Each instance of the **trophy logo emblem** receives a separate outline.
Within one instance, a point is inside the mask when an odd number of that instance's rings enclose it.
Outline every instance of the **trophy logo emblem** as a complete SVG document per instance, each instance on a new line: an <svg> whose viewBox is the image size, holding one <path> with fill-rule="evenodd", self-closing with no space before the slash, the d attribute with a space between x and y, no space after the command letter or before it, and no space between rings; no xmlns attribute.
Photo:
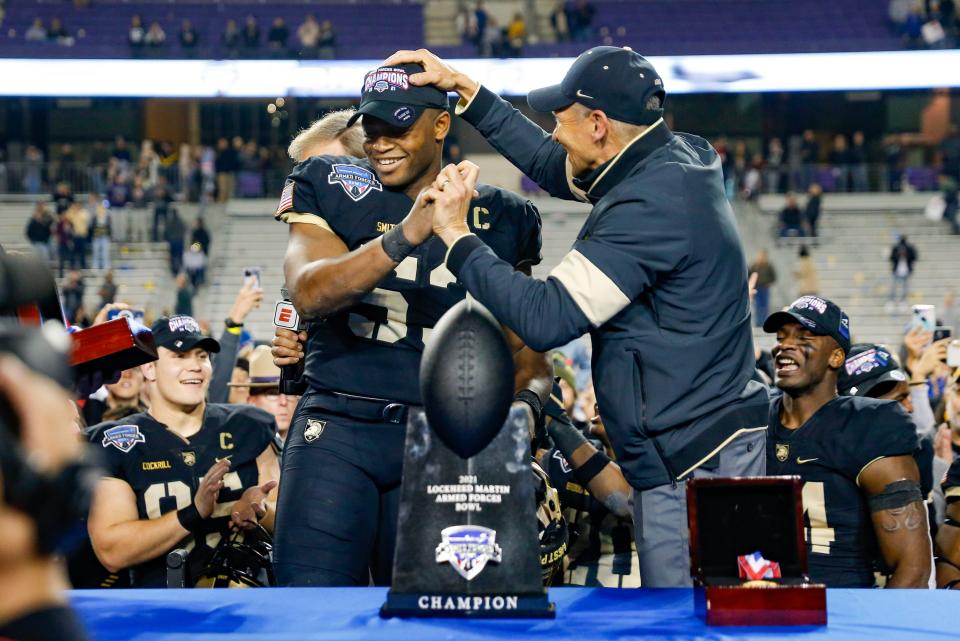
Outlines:
<svg viewBox="0 0 960 641"><path fill-rule="evenodd" d="M452 567L468 581L479 575L489 562L500 563L502 555L502 549L495 543L496 531L487 527L467 525L461 525L444 528L441 532L442 540L436 550L436 559L437 563L449 562Z"/></svg>

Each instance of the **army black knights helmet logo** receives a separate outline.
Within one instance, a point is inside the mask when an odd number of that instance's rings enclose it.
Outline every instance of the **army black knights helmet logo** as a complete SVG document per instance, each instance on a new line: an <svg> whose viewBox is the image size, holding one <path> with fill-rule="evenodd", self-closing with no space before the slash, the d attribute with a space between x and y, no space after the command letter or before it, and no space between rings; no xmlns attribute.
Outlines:
<svg viewBox="0 0 960 641"><path fill-rule="evenodd" d="M789 444L779 444L779 443L775 445L775 453L777 460L781 462L785 462L789 456Z"/></svg>

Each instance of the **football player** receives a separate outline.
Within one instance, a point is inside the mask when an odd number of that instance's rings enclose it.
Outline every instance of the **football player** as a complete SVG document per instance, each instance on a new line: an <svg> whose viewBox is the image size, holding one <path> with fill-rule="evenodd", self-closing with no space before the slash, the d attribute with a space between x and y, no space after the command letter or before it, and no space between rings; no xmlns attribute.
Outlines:
<svg viewBox="0 0 960 641"><path fill-rule="evenodd" d="M927 389L927 374L920 372L922 368L925 372L928 363L939 363L941 356L945 357L946 345L949 339L930 345L910 376L901 368L896 358L882 345L866 343L852 346L838 378L838 389L841 395L858 396L897 401L913 419L919 440L919 449L915 456L921 475L921 485L923 496L927 498L933 534L943 518L944 505L940 493L932 491L946 473L948 464L934 457L934 443L936 429Z"/></svg>
<svg viewBox="0 0 960 641"><path fill-rule="evenodd" d="M951 589L960 589L960 457L956 457L952 463L942 484L947 503L946 517L938 532L936 541L939 554L936 561L936 569L937 587Z"/></svg>
<svg viewBox="0 0 960 641"><path fill-rule="evenodd" d="M152 329L158 349L159 360L142 366L145 379L155 384L149 410L114 423L106 423L91 429L91 441L103 450L108 475L98 483L88 524L93 547L102 564L112 572L129 567L133 587L160 587L166 584L165 554L181 546L189 551L188 565L193 575L206 564L213 549L230 528L253 528L257 523L272 531L276 485L279 473L274 418L255 407L215 404L204 402L212 373L210 353L220 350L217 340L201 335L198 323L188 315L158 318Z"/></svg>
<svg viewBox="0 0 960 641"><path fill-rule="evenodd" d="M855 396L838 396L836 379L850 349L849 318L833 302L814 296L802 296L787 309L770 315L763 324L764 331L777 334L773 351L776 387L782 392L771 400L767 462L770 475L797 475L803 480L802 496L810 577L831 587L872 587L876 562L881 562L880 569L889 574L886 588L930 588L932 557L928 526L914 453L919 443L911 418L898 403Z"/></svg>
<svg viewBox="0 0 960 641"><path fill-rule="evenodd" d="M436 88L411 86L408 77L422 68L410 65L375 69L365 76L360 108L348 124L362 117L366 158L314 156L296 166L282 194L276 217L291 226L285 261L285 279L294 304L308 324L304 378L309 388L297 408L283 456L283 483L279 497L275 560L280 585L363 585L388 583L392 566L407 411L420 403L418 376L422 349L436 320L465 294L443 263L446 248L432 236L432 218L420 194L440 173L443 142L451 123L446 94ZM479 184L468 212L470 226L517 269L527 269L540 260L540 218L532 204L502 189ZM514 343L519 399L529 405L534 416L539 413L552 385L546 358Z"/></svg>
<svg viewBox="0 0 960 641"><path fill-rule="evenodd" d="M563 582L569 585L616 587L640 587L640 570L634 542L632 515L633 490L601 441L586 438L564 411L559 380L545 409L547 416L546 429L555 447L540 453L541 464L547 468L552 483L557 489L569 530L568 563ZM592 419L598 424L599 416Z"/></svg>

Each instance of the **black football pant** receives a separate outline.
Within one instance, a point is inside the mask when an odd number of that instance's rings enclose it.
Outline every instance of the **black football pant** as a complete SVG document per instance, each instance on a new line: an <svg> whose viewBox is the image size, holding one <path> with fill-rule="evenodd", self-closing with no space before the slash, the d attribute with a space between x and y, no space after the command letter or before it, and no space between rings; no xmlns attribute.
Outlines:
<svg viewBox="0 0 960 641"><path fill-rule="evenodd" d="M275 531L274 565L277 582L282 586L367 586L371 577L376 585L389 585L395 545L406 424L360 420L333 413L320 407L317 399L307 393L297 407L284 448Z"/></svg>

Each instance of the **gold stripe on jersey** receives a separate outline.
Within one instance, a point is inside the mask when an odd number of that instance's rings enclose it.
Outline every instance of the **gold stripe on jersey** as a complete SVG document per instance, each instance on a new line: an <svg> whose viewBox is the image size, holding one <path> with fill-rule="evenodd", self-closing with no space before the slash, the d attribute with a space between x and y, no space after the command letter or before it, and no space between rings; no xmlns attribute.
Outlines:
<svg viewBox="0 0 960 641"><path fill-rule="evenodd" d="M289 211L279 215L279 220L288 224L299 223L312 224L320 227L330 232L335 234L332 228L325 219L315 214L306 214Z"/></svg>

